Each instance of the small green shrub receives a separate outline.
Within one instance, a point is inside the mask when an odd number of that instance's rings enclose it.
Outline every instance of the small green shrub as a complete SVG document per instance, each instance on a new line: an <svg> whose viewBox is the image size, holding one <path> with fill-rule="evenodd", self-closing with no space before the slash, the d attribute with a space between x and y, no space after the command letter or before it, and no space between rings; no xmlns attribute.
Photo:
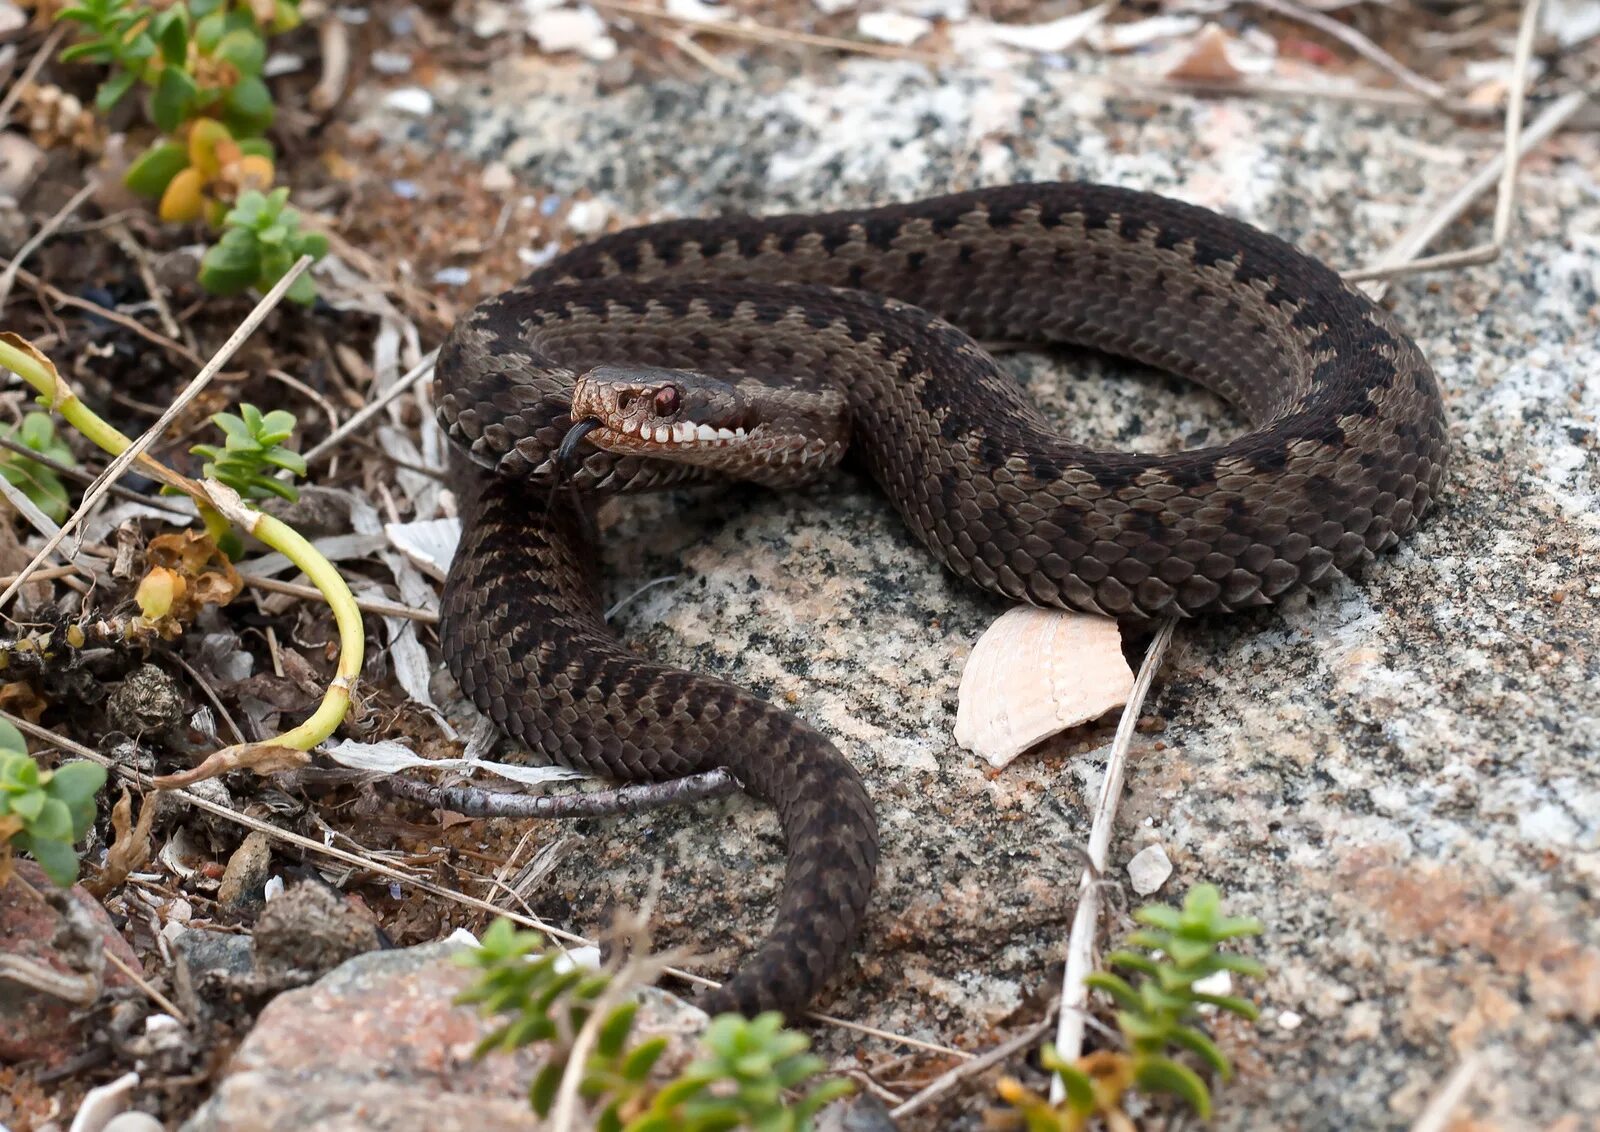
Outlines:
<svg viewBox="0 0 1600 1132"><path fill-rule="evenodd" d="M254 137L270 126L275 115L271 94L260 74L266 58L265 34L293 28L299 21L297 2L279 0L265 29L257 21L253 5L222 0L194 0L157 7L128 0L87 0L60 11L58 19L80 24L85 38L63 50L61 60L97 63L113 69L97 93L97 109L106 113L138 84L149 89L147 110L154 125L171 134L187 121L204 115L220 117L237 134Z"/></svg>
<svg viewBox="0 0 1600 1132"><path fill-rule="evenodd" d="M70 500L66 487L54 470L13 450L0 450L0 475L17 488L45 514L58 523L64 521L70 512ZM61 464L77 466L69 446L57 436L52 418L48 413L34 411L26 413L20 425L6 427L6 435L30 449Z"/></svg>
<svg viewBox="0 0 1600 1132"><path fill-rule="evenodd" d="M287 190L270 191L277 172L272 149L262 136L277 112L261 72L268 53L266 37L299 25L298 0L182 0L172 3L141 3L136 0L86 0L60 11L58 19L80 25L82 38L62 51L61 59L99 64L111 70L96 96L97 109L106 113L138 85L146 90L145 111L161 135L131 163L123 181L134 191L159 200L159 215L170 223L204 219L224 237L202 260L199 283L216 294L234 294L253 286L264 291L276 283L303 252L320 259L328 247L323 237L298 232L298 214L284 206ZM305 304L315 297L314 283L302 276L288 296Z"/></svg>
<svg viewBox="0 0 1600 1132"><path fill-rule="evenodd" d="M1119 949L1106 956L1106 966L1130 972L1129 980L1108 971L1093 972L1086 984L1107 994L1117 1004L1116 1022L1127 1048L1120 1051L1100 1051L1069 1063L1051 1046L1044 1047L1042 1065L1062 1081L1066 1100L1055 1107L1011 1078L1000 1082L1000 1096L1015 1108L1013 1125L1035 1132L1077 1132L1098 1114L1115 1128L1128 1120L1121 1110L1121 1099L1131 1089L1175 1094L1204 1119L1212 1114L1211 1094L1201 1075L1177 1057L1188 1052L1224 1080L1231 1078L1232 1065L1198 1024L1201 1006L1211 1006L1253 1021L1258 1009L1246 998L1197 991L1195 984L1224 970L1245 977L1260 977L1265 971L1258 961L1218 949L1229 940L1260 934L1262 926L1256 919L1225 916L1217 887L1202 884L1189 891L1181 909L1163 905L1145 906L1133 914L1143 928L1130 934Z"/></svg>
<svg viewBox="0 0 1600 1132"><path fill-rule="evenodd" d="M284 469L297 476L306 474L307 464L299 453L282 445L292 436L297 424L295 416L284 410L273 410L263 415L253 404L240 405L240 415L224 412L215 413L211 419L226 435L223 447L206 444L194 445L190 452L205 458L201 474L226 484L246 500L259 500L274 496L293 502L299 497L297 489L272 474Z"/></svg>
<svg viewBox="0 0 1600 1132"><path fill-rule="evenodd" d="M703 1053L681 1075L657 1088L649 1076L668 1043L661 1037L630 1047L629 1038L638 1003L629 1001L610 1008L598 1028L595 1044L584 1066L579 1094L597 1110L595 1127L601 1132L709 1132L747 1127L770 1132L809 1132L815 1113L825 1104L854 1090L848 1081L827 1081L791 1102L785 1099L823 1069L823 1061L808 1053L808 1038L783 1028L781 1016L770 1012L750 1021L732 1013L714 1018L703 1037ZM573 1043L613 981L610 972L576 969L537 933L517 932L507 920L497 920L484 935L481 946L460 960L484 973L458 1000L480 1006L485 1013L510 1013L513 1017L486 1036L477 1051L512 1050L534 1042L549 1043L547 1060L530 1087L530 1103L541 1119L550 1113L573 1052Z"/></svg>
<svg viewBox="0 0 1600 1132"><path fill-rule="evenodd" d="M79 864L73 845L86 834L95 816L94 798L107 780L105 768L87 761L70 762L53 771L42 770L27 752L24 739L13 725L0 719L0 881L8 870L10 853L15 850L30 854L53 882L66 887L77 879Z"/></svg>
<svg viewBox="0 0 1600 1132"><path fill-rule="evenodd" d="M265 195L252 189L241 194L235 207L224 216L222 237L202 258L199 277L203 287L216 294L234 294L253 286L264 292L280 280L303 254L319 259L328 249L327 238L319 233L304 233L299 230L300 214L287 204L288 190L280 187ZM309 274L302 274L286 292L288 299L305 304L316 298L315 285Z"/></svg>
<svg viewBox="0 0 1600 1132"><path fill-rule="evenodd" d="M810 1043L804 1035L784 1029L781 1015L770 1011L750 1020L731 1013L714 1018L702 1038L706 1053L656 1094L647 1113L628 1125L628 1132L674 1132L680 1128L699 1132L744 1127L781 1132L800 1132L811 1127L814 1116L828 1103L853 1091L851 1083L838 1078L819 1085L792 1103L785 1102L785 1093L798 1089L826 1067L821 1059L807 1052Z"/></svg>

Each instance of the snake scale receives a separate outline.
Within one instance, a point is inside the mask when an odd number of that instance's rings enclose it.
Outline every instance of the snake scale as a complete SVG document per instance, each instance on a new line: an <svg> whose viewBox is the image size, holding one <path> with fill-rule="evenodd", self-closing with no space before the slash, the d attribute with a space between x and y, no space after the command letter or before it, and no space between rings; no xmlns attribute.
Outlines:
<svg viewBox="0 0 1600 1132"><path fill-rule="evenodd" d="M778 811L789 863L775 925L754 956L704 1003L710 1010L802 1009L846 959L867 907L878 855L875 813L857 772L815 728L730 683L652 663L623 648L602 617L587 509L598 496L734 476L780 486L812 478L847 453L864 465L918 537L949 570L990 592L1033 603L1137 619L1249 609L1364 563L1406 534L1434 502L1447 446L1440 394L1427 361L1394 320L1318 261L1240 221L1152 194L1079 182L998 187L885 207L811 215L678 220L611 234L568 252L460 320L441 350L436 368L441 423L479 469L463 477L464 535L445 588L442 631L446 660L467 693L502 729L559 762L623 781L665 780L721 766ZM1241 408L1250 431L1223 445L1156 456L1090 450L1061 435L974 339L1086 346L1191 378Z"/></svg>

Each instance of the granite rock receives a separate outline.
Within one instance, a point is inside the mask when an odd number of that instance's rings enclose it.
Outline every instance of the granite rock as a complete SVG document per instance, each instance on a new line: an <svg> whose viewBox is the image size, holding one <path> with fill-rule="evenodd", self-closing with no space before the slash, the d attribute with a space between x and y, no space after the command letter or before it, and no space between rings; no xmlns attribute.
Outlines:
<svg viewBox="0 0 1600 1132"><path fill-rule="evenodd" d="M1249 993L1296 1026L1221 1029L1242 1072L1222 1093L1221 1128L1405 1128L1464 1054L1482 1050L1488 1066L1465 1108L1491 1127L1546 1128L1600 1113L1600 1077L1573 1068L1600 1063L1600 715L1600 436L1600 201L1593 134L1552 141L1525 165L1513 245L1492 265L1398 281L1389 300L1439 372L1454 449L1441 506L1416 535L1369 571L1259 613L1184 625L1144 712L1159 722L1136 740L1111 870L1118 877L1137 848L1159 840L1177 870L1164 896L1208 880L1268 927L1253 949L1271 974ZM1012 1029L1056 983L1110 722L1066 734L994 776L950 738L962 661L1002 605L943 574L866 480L843 473L807 490L778 494L747 488L621 501L604 513L607 582L617 596L671 574L620 612L616 626L662 660L735 680L819 725L862 770L882 822L883 865L864 942L821 1009L926 1040L979 1049ZM865 205L1010 180L1084 178L1155 190L1240 216L1343 268L1368 262L1495 151L1499 137L1414 109L1356 102L1119 95L1041 62L992 72L864 60L795 71L756 67L745 82L656 80L604 92L587 69L537 58L438 83L428 123L372 119L446 151L503 164L544 199L594 194L618 224L667 216ZM608 901L638 903L664 868L657 920L663 943L747 950L765 931L781 881L781 846L769 811L736 801L563 828L583 837L531 899L570 927L593 929ZM1240 430L1242 419L1206 393L1097 357L1010 355L1005 362L1076 439L1148 452L1202 445ZM817 1043L842 1063L883 1061L903 1051L824 1026ZM919 1115L917 1127L961 1127L982 1103L972 1095ZM1485 238L1488 203L1446 234L1452 246Z"/></svg>
<svg viewBox="0 0 1600 1132"><path fill-rule="evenodd" d="M0 977L0 1063L38 1062L48 1067L59 1065L81 1052L86 1036L95 1035L94 1023L104 1021L94 1008L102 1004L108 992L125 994L133 990L133 980L105 960L100 948L115 954L130 971L143 976L141 964L103 906L80 884L68 889L62 911L48 903L41 893L60 891L31 860L12 860L15 878L0 887L0 958L39 972L46 979L61 979L60 995L6 977ZM87 986L90 1003L71 1001L65 994L77 994L79 986ZM96 999L92 988L97 982L102 990ZM0 963L0 970L9 971L11 963Z"/></svg>
<svg viewBox="0 0 1600 1132"><path fill-rule="evenodd" d="M495 1023L454 1000L477 976L453 960L461 946L447 943L365 954L345 962L313 985L279 995L267 1007L229 1063L211 1099L183 1125L183 1132L289 1132L304 1129L388 1129L398 1132L468 1132L479 1129L533 1129L541 1127L527 1103L527 1089L543 1063L538 1045L476 1059L473 1050ZM658 992L648 991L635 1024L639 1039L662 1035L670 1041L660 1064L664 1072L680 1071L692 1055L688 1038L705 1019Z"/></svg>

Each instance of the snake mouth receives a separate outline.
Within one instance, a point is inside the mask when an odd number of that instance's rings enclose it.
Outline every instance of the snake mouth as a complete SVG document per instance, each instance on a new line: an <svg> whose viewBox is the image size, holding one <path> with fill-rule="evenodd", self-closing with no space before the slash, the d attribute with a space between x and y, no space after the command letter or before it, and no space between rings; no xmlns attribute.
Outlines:
<svg viewBox="0 0 1600 1132"><path fill-rule="evenodd" d="M624 421L619 428L610 427L602 418L584 418L600 424L590 436L606 447L630 448L639 452L664 447L683 449L706 449L727 447L758 439L760 429L748 430L742 427L727 428L689 421L680 421L669 424L653 424L647 421Z"/></svg>
<svg viewBox="0 0 1600 1132"><path fill-rule="evenodd" d="M571 415L573 422L592 422L588 436L592 444L610 451L645 455L744 447L768 439L753 407L730 384L702 374L640 366L600 366L579 377L573 389Z"/></svg>

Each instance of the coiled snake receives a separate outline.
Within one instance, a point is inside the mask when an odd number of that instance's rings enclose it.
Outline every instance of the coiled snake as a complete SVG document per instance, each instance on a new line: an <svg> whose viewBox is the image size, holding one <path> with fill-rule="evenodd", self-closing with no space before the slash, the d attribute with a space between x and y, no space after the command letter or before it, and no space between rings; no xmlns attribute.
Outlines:
<svg viewBox="0 0 1600 1132"><path fill-rule="evenodd" d="M1148 193L1069 182L1002 187L881 208L816 215L673 221L609 235L566 254L461 319L438 355L439 418L475 464L500 474L466 477L463 538L445 589L442 631L446 660L467 693L501 728L560 762L621 780L665 780L721 766L777 810L788 847L788 873L774 929L750 961L704 1004L711 1010L801 1009L843 961L864 917L879 852L873 807L854 768L811 726L727 682L653 664L623 649L602 619L583 508L550 487L557 469L583 499L731 475L779 486L805 481L852 452L939 561L982 588L1017 600L1139 619L1251 608L1368 561L1410 530L1435 499L1447 445L1440 396L1427 361L1394 320L1317 261L1241 222ZM1176 373L1206 386L1242 409L1252 430L1225 445L1154 457L1089 450L1060 435L973 338L1084 345Z"/></svg>

